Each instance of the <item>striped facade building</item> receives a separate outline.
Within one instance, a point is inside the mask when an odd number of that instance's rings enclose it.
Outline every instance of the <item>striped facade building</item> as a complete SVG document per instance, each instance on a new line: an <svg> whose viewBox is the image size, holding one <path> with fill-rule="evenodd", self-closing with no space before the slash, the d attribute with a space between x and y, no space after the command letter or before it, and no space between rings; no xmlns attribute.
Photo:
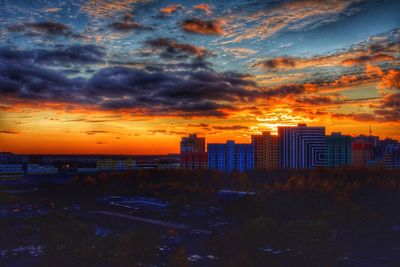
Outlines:
<svg viewBox="0 0 400 267"><path fill-rule="evenodd" d="M278 127L278 131L280 152L280 167L285 168L306 169L310 168L325 167L326 163L325 161L326 147L325 127L309 127L305 124L300 124L297 126L284 126Z"/></svg>

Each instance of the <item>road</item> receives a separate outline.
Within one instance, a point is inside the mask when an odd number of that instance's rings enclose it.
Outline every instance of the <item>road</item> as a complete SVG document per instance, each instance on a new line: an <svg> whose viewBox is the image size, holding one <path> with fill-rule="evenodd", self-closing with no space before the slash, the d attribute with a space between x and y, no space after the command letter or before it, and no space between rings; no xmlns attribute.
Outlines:
<svg viewBox="0 0 400 267"><path fill-rule="evenodd" d="M123 214L115 212L101 211L93 211L88 213L93 214L100 214L104 215L113 216L124 218L137 221L144 222L160 226L178 229L188 229L188 226L183 224L168 222L152 219L135 216Z"/></svg>

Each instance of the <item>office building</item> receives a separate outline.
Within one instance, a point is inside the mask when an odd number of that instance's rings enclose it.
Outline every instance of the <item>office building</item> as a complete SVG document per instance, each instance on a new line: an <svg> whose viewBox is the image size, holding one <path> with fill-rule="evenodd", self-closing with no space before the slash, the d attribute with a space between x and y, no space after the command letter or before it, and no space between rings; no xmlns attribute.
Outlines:
<svg viewBox="0 0 400 267"><path fill-rule="evenodd" d="M279 168L279 140L278 136L271 135L271 132L263 132L262 135L252 135L252 143L254 147L254 159L255 169L274 169Z"/></svg>
<svg viewBox="0 0 400 267"><path fill-rule="evenodd" d="M351 165L351 146L352 140L351 136L347 135L343 135L339 132L337 133L333 132L330 136L326 136L326 166L330 168L340 167L347 166Z"/></svg>
<svg viewBox="0 0 400 267"><path fill-rule="evenodd" d="M278 131L280 152L280 168L294 168L296 169L301 168L309 169L307 168L325 167L326 140L325 133L325 127L309 127L305 124L300 124L297 126L284 126L278 127Z"/></svg>

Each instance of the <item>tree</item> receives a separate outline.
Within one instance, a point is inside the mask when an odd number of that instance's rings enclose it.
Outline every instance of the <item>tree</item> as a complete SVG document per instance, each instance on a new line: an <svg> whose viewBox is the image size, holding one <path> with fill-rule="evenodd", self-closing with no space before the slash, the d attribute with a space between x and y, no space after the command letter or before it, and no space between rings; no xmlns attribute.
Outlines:
<svg viewBox="0 0 400 267"><path fill-rule="evenodd" d="M187 267L189 266L189 262L186 256L186 251L183 245L182 245L178 247L175 252L171 257L169 266L172 267Z"/></svg>

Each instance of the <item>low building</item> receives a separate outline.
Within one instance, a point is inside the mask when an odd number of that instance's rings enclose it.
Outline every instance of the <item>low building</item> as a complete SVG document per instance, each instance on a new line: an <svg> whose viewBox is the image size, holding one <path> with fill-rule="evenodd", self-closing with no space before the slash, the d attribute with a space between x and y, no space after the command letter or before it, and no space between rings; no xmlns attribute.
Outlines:
<svg viewBox="0 0 400 267"><path fill-rule="evenodd" d="M136 161L128 159L126 160L119 160L105 159L101 159L103 160L99 160L96 162L96 166L99 171L122 171L131 170L136 168Z"/></svg>
<svg viewBox="0 0 400 267"><path fill-rule="evenodd" d="M23 165L21 164L0 164L0 178L5 178L20 177L24 175Z"/></svg>
<svg viewBox="0 0 400 267"><path fill-rule="evenodd" d="M27 164L27 174L30 175L34 175L49 174L53 174L58 173L58 169L55 166L51 165L30 164L29 164Z"/></svg>

